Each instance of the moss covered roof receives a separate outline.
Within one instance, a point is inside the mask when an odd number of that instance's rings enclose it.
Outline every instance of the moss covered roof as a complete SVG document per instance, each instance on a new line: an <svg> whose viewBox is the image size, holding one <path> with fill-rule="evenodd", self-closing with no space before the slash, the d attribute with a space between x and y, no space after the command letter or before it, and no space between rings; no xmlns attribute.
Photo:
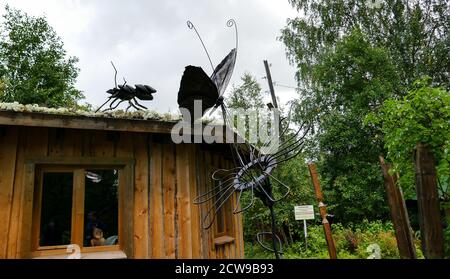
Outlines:
<svg viewBox="0 0 450 279"><path fill-rule="evenodd" d="M153 111L146 110L134 111L126 112L122 110L111 111L105 112L97 112L85 110L78 109L60 108L49 108L37 105L38 104L29 104L25 105L16 102L12 103L0 103L0 110L7 111L50 114L92 117L108 118L129 119L154 120L158 120L168 122L173 122L181 120L181 115L166 113L160 113Z"/></svg>

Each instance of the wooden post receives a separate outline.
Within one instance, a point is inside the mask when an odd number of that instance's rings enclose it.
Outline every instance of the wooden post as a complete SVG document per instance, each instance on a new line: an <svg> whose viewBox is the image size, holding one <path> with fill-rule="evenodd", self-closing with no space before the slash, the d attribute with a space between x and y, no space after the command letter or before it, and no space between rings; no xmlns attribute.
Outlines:
<svg viewBox="0 0 450 279"><path fill-rule="evenodd" d="M265 67L266 75L268 82L269 87L272 99L273 106L277 109L278 109L278 106L274 90L272 79L269 66L267 60L262 61L264 62Z"/></svg>
<svg viewBox="0 0 450 279"><path fill-rule="evenodd" d="M397 185L397 177L389 174L390 165L385 163L384 158L380 156L380 160L387 198L390 210L391 216L395 231L398 249L402 259L416 259L417 257L410 226L408 214L402 192L400 186Z"/></svg>
<svg viewBox="0 0 450 279"><path fill-rule="evenodd" d="M269 87L271 95L273 107L274 107L274 120L276 124L277 122L279 126L278 129L278 134L279 134L282 128L281 127L282 122L280 118L280 113L276 97L273 85L271 74L268 62L267 60L263 60L264 64Z"/></svg>
<svg viewBox="0 0 450 279"><path fill-rule="evenodd" d="M443 228L442 227L438 196L437 181L434 157L423 143L418 143L416 147L415 167L416 177L416 187L419 215L419 221L421 232L421 238L424 255L427 258L433 259L438 258L443 258L444 254Z"/></svg>
<svg viewBox="0 0 450 279"><path fill-rule="evenodd" d="M321 216L327 244L330 257L330 259L337 259L337 255L335 246L331 231L330 225L326 217L327 215L326 206L323 202L323 196L318 178L317 169L315 164L310 164L308 165L311 177L313 183L318 204Z"/></svg>

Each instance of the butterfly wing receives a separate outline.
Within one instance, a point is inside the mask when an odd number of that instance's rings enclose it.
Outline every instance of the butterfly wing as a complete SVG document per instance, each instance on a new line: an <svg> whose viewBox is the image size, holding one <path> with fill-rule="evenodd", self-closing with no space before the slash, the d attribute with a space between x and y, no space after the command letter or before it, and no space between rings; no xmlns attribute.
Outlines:
<svg viewBox="0 0 450 279"><path fill-rule="evenodd" d="M182 77L177 101L180 108L186 108L191 113L191 117L193 121L197 119L202 116L206 110L214 106L216 102L219 97L218 89L211 79L203 70L201 67L187 66ZM194 115L194 100L202 100L202 115Z"/></svg>
<svg viewBox="0 0 450 279"><path fill-rule="evenodd" d="M222 96L231 78L234 68L236 60L237 53L236 48L235 48L230 51L230 52L215 69L211 77L211 79L215 84L218 89L219 95L220 96Z"/></svg>

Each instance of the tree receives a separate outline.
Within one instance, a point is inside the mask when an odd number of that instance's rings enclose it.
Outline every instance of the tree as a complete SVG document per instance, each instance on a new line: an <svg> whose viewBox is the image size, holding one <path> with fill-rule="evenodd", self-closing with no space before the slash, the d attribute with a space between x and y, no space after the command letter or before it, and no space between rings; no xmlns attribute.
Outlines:
<svg viewBox="0 0 450 279"><path fill-rule="evenodd" d="M250 121L259 121L259 120L264 109L263 100L263 95L260 84L256 80L251 74L245 73L241 78L242 84L237 87L233 85L227 105L230 109L233 124L239 134L249 141L252 132L254 136L259 132L259 128L255 131L250 131ZM245 113L244 113L240 110L245 110ZM254 118L256 119L249 119Z"/></svg>
<svg viewBox="0 0 450 279"><path fill-rule="evenodd" d="M375 111L388 98L398 95L399 81L395 67L385 49L371 46L364 35L359 30L355 30L348 36L337 42L334 48L328 47L318 58L318 63L313 67L311 77L313 90L304 90L301 102L297 109L297 119L311 119L316 128L309 144L312 148L309 155L317 160L323 181L324 192L330 205L330 209L340 222L347 222L364 218L383 218L388 213L384 200L384 190L379 166L378 157L384 151L380 128L364 126L363 120L368 113Z"/></svg>
<svg viewBox="0 0 450 279"><path fill-rule="evenodd" d="M24 104L34 103L50 107L75 107L78 100L83 99L83 94L73 86L79 71L75 65L79 58L73 57L66 58L66 52L60 39L44 17L32 17L21 11L6 6L6 11L3 21L0 26L0 78L5 84L0 96L0 101L7 102L18 102Z"/></svg>
<svg viewBox="0 0 450 279"><path fill-rule="evenodd" d="M397 0L376 1L370 5L374 1L340 0L335 1L323 0L290 0L291 5L303 14L299 18L289 19L287 25L282 31L280 39L285 43L288 58L299 67L296 76L298 81L301 95L296 110L298 122L307 119L313 123L314 132L310 139L310 156L318 160L324 185L324 194L331 198L330 204L339 221L352 221L364 216L371 218L387 217L383 197L382 182L377 157L384 151L383 136L378 125L364 126L363 121L368 113L375 113L387 99L404 97L413 81L424 74L431 76L434 83L449 87L448 65L450 65L448 24L449 10L445 0L428 1L424 0L411 1Z"/></svg>
<svg viewBox="0 0 450 279"><path fill-rule="evenodd" d="M334 0L289 0L290 4L300 12L304 13L304 16L288 20L287 25L282 31L280 39L285 43L290 61L297 64L299 68L297 77L301 85L308 85L311 79L311 74L314 65L318 62L318 58L325 48L333 46L343 37L352 32L355 28L360 29L372 45L386 48L393 59L398 73L404 86L411 86L413 81L425 75L430 76L435 83L448 87L450 78L448 70L450 63L450 51L448 47L450 40L448 20L450 16L450 11L447 0Z"/></svg>
<svg viewBox="0 0 450 279"><path fill-rule="evenodd" d="M400 99L393 99L386 101L378 114L370 114L365 121L370 125L374 125L381 126L384 137L385 146L387 150L387 158L393 163L394 171L400 174L400 183L402 187L409 196L414 196L415 189L414 186L415 181L414 172L414 154L417 142L425 143L429 149L433 152L437 163L437 171L441 192L441 196L444 200L449 201L448 191L450 170L450 93L443 88L431 86L429 77L415 81L414 87L406 96Z"/></svg>
<svg viewBox="0 0 450 279"><path fill-rule="evenodd" d="M233 85L231 92L230 100L227 107L234 108L251 109L249 108L258 109L263 108L264 104L263 103L263 95L261 91L261 86L251 74L245 73L241 78L242 83L240 86L236 87Z"/></svg>

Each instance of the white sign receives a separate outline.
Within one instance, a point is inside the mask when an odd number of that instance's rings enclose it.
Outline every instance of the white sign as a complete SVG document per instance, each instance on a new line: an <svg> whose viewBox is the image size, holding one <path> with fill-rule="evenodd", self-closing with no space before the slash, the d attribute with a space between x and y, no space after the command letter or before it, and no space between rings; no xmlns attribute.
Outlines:
<svg viewBox="0 0 450 279"><path fill-rule="evenodd" d="M303 206L295 206L294 209L295 216L295 220L306 220L315 219L314 213L314 209L313 205L307 205Z"/></svg>

